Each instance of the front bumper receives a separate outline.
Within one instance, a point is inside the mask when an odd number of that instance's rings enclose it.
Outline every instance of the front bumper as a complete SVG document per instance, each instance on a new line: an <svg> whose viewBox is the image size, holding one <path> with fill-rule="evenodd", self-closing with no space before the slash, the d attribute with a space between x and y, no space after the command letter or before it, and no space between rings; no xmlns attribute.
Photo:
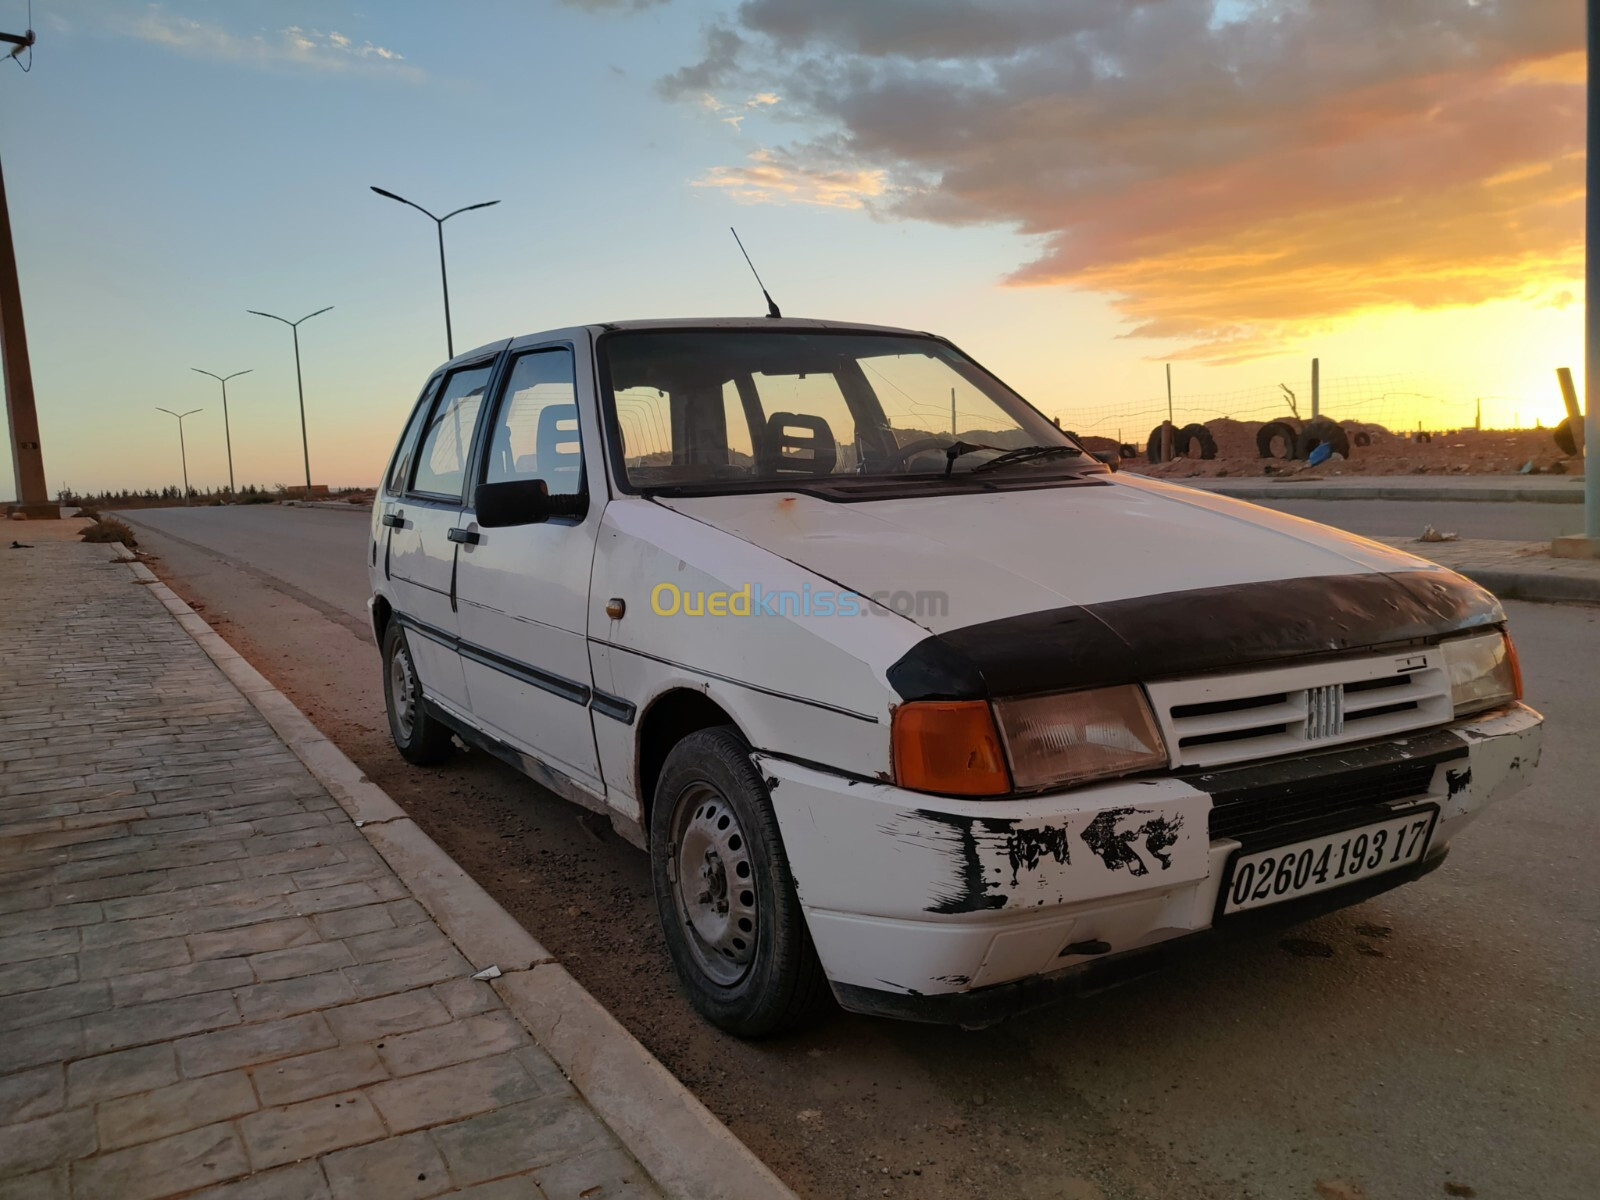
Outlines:
<svg viewBox="0 0 1600 1200"><path fill-rule="evenodd" d="M1294 840L1292 831L1232 820L1246 803L1267 814L1279 795L1292 798L1298 820L1354 826L1383 817L1384 807L1436 803L1441 811L1427 859L1411 869L1224 920L1218 932L1309 916L1364 899L1439 866L1451 840L1489 804L1521 788L1539 759L1542 717L1520 703L1435 730L1242 768L1119 782L1019 800L966 802L848 779L759 753L813 941L841 1004L847 1008L915 1019L980 1023L1047 1001L1056 994L1093 988L1136 966L1133 955L1213 927L1222 877L1234 852ZM1402 775L1422 789L1370 802L1373 781ZM1212 838L1212 824L1251 832Z"/></svg>

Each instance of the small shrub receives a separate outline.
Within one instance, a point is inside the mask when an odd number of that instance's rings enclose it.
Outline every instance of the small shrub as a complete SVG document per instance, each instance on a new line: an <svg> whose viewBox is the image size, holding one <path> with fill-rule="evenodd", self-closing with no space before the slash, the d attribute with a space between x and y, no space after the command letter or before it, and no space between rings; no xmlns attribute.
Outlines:
<svg viewBox="0 0 1600 1200"><path fill-rule="evenodd" d="M137 540L133 530L125 523L113 517L100 517L92 524L81 531L81 539L88 543L109 543L120 542L131 549L137 547Z"/></svg>
<svg viewBox="0 0 1600 1200"><path fill-rule="evenodd" d="M92 507L85 506L78 509L75 515L82 518L86 518L93 521L99 521L101 516L98 510Z"/></svg>

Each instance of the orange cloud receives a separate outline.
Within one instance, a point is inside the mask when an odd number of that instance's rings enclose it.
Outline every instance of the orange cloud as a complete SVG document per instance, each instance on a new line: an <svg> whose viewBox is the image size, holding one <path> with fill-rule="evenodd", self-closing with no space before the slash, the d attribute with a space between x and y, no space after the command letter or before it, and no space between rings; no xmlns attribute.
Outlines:
<svg viewBox="0 0 1600 1200"><path fill-rule="evenodd" d="M863 208L871 198L883 195L884 189L884 171L853 168L832 168L799 162L768 150L758 150L749 154L746 166L716 166L700 179L693 186L722 189L735 200L745 203L798 203L837 208Z"/></svg>
<svg viewBox="0 0 1600 1200"><path fill-rule="evenodd" d="M1007 277L1012 286L1064 285L1106 293L1130 321L1130 335L1187 343L1179 355L1222 363L1282 351L1285 341L1342 316L1396 306L1426 309L1515 297L1547 302L1582 275L1582 14L1563 0L1464 5L1453 0L1266 0L1246 6L1187 0L1132 5L1116 0L942 0L934 22L924 0L745 1L737 27L713 30L705 60L663 81L669 95L697 86L776 87L814 140L758 152L746 166L714 168L699 181L753 203L800 199L949 224L1004 224L1040 240L1041 253Z"/></svg>

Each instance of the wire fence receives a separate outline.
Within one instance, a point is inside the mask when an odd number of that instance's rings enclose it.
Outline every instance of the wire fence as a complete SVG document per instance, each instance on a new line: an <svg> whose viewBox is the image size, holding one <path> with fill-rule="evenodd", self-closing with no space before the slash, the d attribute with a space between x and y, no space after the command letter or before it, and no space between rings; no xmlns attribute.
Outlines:
<svg viewBox="0 0 1600 1200"><path fill-rule="evenodd" d="M1432 432L1468 428L1526 428L1513 402L1502 396L1480 397L1463 395L1460 389L1421 374L1401 374L1323 377L1320 386L1320 414L1343 424L1380 426L1398 434L1423 430ZM1296 416L1304 422L1312 416L1312 389L1309 376L1235 391L1207 393L1173 393L1172 416L1178 426L1226 419L1243 422L1262 422ZM1080 435L1106 438L1141 446L1169 415L1165 395L1136 401L1090 406L1067 405L1060 414L1062 426Z"/></svg>

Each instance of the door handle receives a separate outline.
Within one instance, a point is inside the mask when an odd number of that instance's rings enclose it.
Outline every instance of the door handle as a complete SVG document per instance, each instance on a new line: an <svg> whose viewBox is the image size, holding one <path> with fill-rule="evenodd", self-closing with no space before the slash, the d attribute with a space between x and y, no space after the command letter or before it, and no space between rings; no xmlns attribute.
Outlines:
<svg viewBox="0 0 1600 1200"><path fill-rule="evenodd" d="M384 527L395 528L404 528L404 516L403 511L397 510L392 512L384 513L381 518L381 523Z"/></svg>
<svg viewBox="0 0 1600 1200"><path fill-rule="evenodd" d="M448 539L452 542L469 545L476 545L481 541L479 531L460 528L453 528L448 531Z"/></svg>

